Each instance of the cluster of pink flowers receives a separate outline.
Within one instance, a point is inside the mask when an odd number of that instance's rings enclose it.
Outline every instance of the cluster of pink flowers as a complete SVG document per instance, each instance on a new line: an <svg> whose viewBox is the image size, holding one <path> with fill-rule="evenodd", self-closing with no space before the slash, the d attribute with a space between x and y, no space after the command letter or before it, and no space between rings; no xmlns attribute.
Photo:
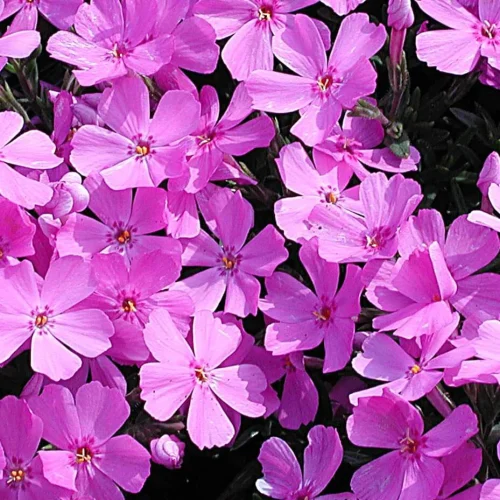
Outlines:
<svg viewBox="0 0 500 500"><path fill-rule="evenodd" d="M500 274L491 271L500 254L500 155L490 154L476 184L483 197L480 209L456 217L448 227L437 209L419 207L426 193L412 176L419 168L420 152L413 146L399 156L390 145L398 130L395 118L386 118L374 97L379 77L375 63L389 38L388 65L391 84L404 79L406 34L415 22L414 3L429 18L416 35L416 55L423 64L454 75L477 75L483 84L500 88L500 0L388 0L388 29L356 9L364 0L322 0L328 13L340 21L334 37L327 24L306 14L313 0L0 0L0 17L7 27L0 41L0 68L21 74L23 61L41 46L72 72L58 88L47 84L44 104L53 109L53 125L49 136L36 118L13 107L0 113L0 371L27 353L31 376L21 392L0 399L0 500L119 500L142 489L150 474L151 460L170 469L181 469L187 442L200 449L233 446L247 418L277 422L259 454L262 473L255 486L262 495L283 500L495 500L500 498L500 482L489 465L497 460L482 433L474 384L500 385ZM260 192L259 178L247 169L243 160L256 149L274 155L275 181L282 183L268 220L248 193ZM343 462L344 450L379 449L338 487L332 478ZM192 73L214 73L219 58L235 81L230 90L192 83ZM302 468L282 429L300 431L309 430ZM162 423L151 432L132 432L130 401L139 404L146 423ZM330 390L331 404L343 427L318 417L322 392ZM45 41L38 32L39 14L58 29ZM284 143L277 123L280 114L290 114L289 140ZM250 335L248 318L260 315L264 328ZM456 405L446 396L445 384L452 392L466 385ZM429 404L441 417L426 420ZM135 387L123 374L129 369L135 374Z"/></svg>

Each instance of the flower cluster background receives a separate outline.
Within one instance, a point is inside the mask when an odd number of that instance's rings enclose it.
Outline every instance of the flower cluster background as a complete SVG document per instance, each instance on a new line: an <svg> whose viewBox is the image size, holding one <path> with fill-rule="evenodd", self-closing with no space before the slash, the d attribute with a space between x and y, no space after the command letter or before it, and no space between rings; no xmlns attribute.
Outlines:
<svg viewBox="0 0 500 500"><path fill-rule="evenodd" d="M500 500L500 0L0 0L0 500L122 500L126 499L283 500Z"/></svg>

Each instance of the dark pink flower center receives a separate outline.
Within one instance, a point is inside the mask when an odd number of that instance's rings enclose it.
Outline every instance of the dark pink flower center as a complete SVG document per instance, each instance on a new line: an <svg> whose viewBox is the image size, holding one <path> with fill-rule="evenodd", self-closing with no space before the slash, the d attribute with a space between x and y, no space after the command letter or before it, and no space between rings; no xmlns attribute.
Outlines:
<svg viewBox="0 0 500 500"><path fill-rule="evenodd" d="M125 313L129 313L136 312L137 308L137 304L135 300L132 298L127 298L123 300L122 305L122 309Z"/></svg>
<svg viewBox="0 0 500 500"><path fill-rule="evenodd" d="M401 446L400 452L413 458L418 457L421 448L425 441L425 437L417 435L409 429L407 429L406 434L399 442Z"/></svg>
<svg viewBox="0 0 500 500"><path fill-rule="evenodd" d="M421 372L422 370L422 368L417 364L416 364L409 368L409 371L410 375L415 375Z"/></svg>
<svg viewBox="0 0 500 500"><path fill-rule="evenodd" d="M332 86L333 82L333 77L330 75L326 75L319 77L317 81L318 86L321 92L325 92Z"/></svg>
<svg viewBox="0 0 500 500"><path fill-rule="evenodd" d="M485 20L482 25L481 32L482 35L487 38L492 39L495 37L496 32L497 28L495 24L491 24L489 21Z"/></svg>
<svg viewBox="0 0 500 500"><path fill-rule="evenodd" d="M135 153L139 156L147 156L150 152L150 148L148 144L138 144L135 149Z"/></svg>
<svg viewBox="0 0 500 500"><path fill-rule="evenodd" d="M129 230L125 229L117 233L116 238L117 242L121 245L124 245L130 242L131 238L131 233Z"/></svg>
<svg viewBox="0 0 500 500"><path fill-rule="evenodd" d="M366 249L372 249L377 251L385 246L386 242L391 238L391 232L389 228L381 227L383 228L378 228L374 229L368 234L366 234Z"/></svg>
<svg viewBox="0 0 500 500"><path fill-rule="evenodd" d="M205 369L206 368L200 367L198 367L194 369L196 379L201 383L206 383L208 380L208 374Z"/></svg>
<svg viewBox="0 0 500 500"><path fill-rule="evenodd" d="M79 447L76 452L76 463L81 464L85 463L89 463L92 461L93 455L92 451L87 447Z"/></svg>
<svg viewBox="0 0 500 500"><path fill-rule="evenodd" d="M235 253L233 246L228 248L224 248L221 257L223 271L229 272L233 272L236 270L241 259L241 257Z"/></svg>
<svg viewBox="0 0 500 500"><path fill-rule="evenodd" d="M18 484L24 481L26 477L26 472L24 469L20 468L16 468L11 470L7 479L7 485L13 485Z"/></svg>
<svg viewBox="0 0 500 500"><path fill-rule="evenodd" d="M40 329L44 327L48 322L48 316L45 314L38 314L35 318L35 327L39 328Z"/></svg>
<svg viewBox="0 0 500 500"><path fill-rule="evenodd" d="M313 312L313 315L319 320L325 322L331 319L332 311L330 307L326 306L322 306L319 310Z"/></svg>
<svg viewBox="0 0 500 500"><path fill-rule="evenodd" d="M270 21L272 18L273 14L273 10L272 6L266 5L262 5L258 10L258 19L261 21Z"/></svg>
<svg viewBox="0 0 500 500"><path fill-rule="evenodd" d="M120 44L116 43L115 43L111 52L112 56L117 59L120 59L127 55L127 51L126 47Z"/></svg>

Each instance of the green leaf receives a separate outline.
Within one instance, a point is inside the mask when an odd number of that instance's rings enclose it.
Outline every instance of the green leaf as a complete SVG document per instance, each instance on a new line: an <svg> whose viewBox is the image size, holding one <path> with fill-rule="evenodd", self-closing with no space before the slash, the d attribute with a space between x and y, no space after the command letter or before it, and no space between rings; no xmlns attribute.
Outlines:
<svg viewBox="0 0 500 500"><path fill-rule="evenodd" d="M462 123L468 127L479 129L484 125L484 120L475 114L458 108L450 108L450 112Z"/></svg>

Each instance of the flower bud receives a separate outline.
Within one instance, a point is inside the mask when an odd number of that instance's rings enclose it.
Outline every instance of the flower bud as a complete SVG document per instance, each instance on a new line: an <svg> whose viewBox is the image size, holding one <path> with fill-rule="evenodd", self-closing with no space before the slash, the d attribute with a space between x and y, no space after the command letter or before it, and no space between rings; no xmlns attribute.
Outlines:
<svg viewBox="0 0 500 500"><path fill-rule="evenodd" d="M152 440L150 444L152 458L153 462L164 466L169 469L178 469L181 467L184 455L185 445L180 439L172 435L165 434L161 438Z"/></svg>

